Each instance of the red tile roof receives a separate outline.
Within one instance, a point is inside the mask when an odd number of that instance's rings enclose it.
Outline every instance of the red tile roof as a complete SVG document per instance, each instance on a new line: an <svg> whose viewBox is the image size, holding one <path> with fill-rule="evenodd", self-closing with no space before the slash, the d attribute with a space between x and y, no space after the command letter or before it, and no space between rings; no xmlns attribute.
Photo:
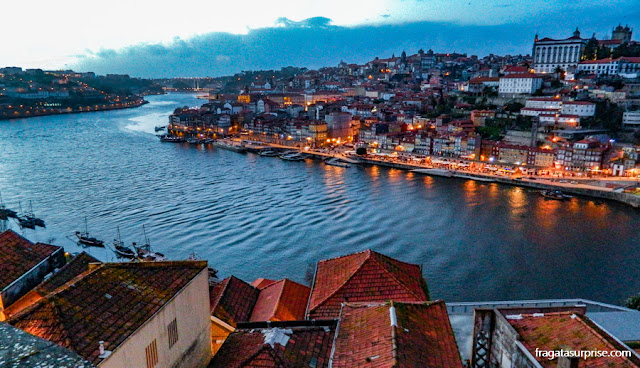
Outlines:
<svg viewBox="0 0 640 368"><path fill-rule="evenodd" d="M264 278L259 278L250 284L253 286L259 289L263 289L263 288L272 284L276 282L275 280L272 280Z"/></svg>
<svg viewBox="0 0 640 368"><path fill-rule="evenodd" d="M238 329L229 336L209 364L208 368L239 368L244 367L261 368L271 367L276 368L318 367L316 368L328 367L332 344L335 333L335 323L327 326L311 326Z"/></svg>
<svg viewBox="0 0 640 368"><path fill-rule="evenodd" d="M85 252L81 252L59 270L47 279L26 294L6 309L4 313L8 316L14 315L51 293L65 284L88 270L90 263L99 263L98 260Z"/></svg>
<svg viewBox="0 0 640 368"><path fill-rule="evenodd" d="M57 246L40 243L35 244L24 238L10 229L0 234L0 271L0 290L4 289L34 267L57 251L63 249Z"/></svg>
<svg viewBox="0 0 640 368"><path fill-rule="evenodd" d="M392 367L451 368L462 367L462 363L444 302L409 303L399 303L391 302L380 304L346 303L342 309L332 357L334 368L362 367L381 368Z"/></svg>
<svg viewBox="0 0 640 368"><path fill-rule="evenodd" d="M388 300L413 302L428 301L428 292L426 282L422 276L420 266L399 261L370 250L359 253L318 262L314 283L307 312L308 317L316 319L329 319L338 317L342 302L383 302Z"/></svg>
<svg viewBox="0 0 640 368"><path fill-rule="evenodd" d="M557 312L533 314L520 314L512 316L503 311L509 323L518 333L524 346L535 356L535 349L548 350L558 350L560 346L564 350L598 350L602 351L625 350L628 349L584 316L570 312ZM580 367L587 368L602 368L615 366L619 368L640 367L640 358L633 356L629 358L591 358L580 361ZM549 360L544 357L537 357L538 362L544 367L557 368L557 359Z"/></svg>
<svg viewBox="0 0 640 368"><path fill-rule="evenodd" d="M261 290L250 317L250 321L289 321L302 320L305 316L305 312L310 292L310 288L287 279L283 279L273 283Z"/></svg>
<svg viewBox="0 0 640 368"><path fill-rule="evenodd" d="M7 322L25 331L70 349L94 364L98 364L102 361L99 357L99 342L104 340L106 349L113 351L163 307L193 279L199 274L207 271L207 263L199 261L181 261L177 262L154 262L106 263L90 270L11 318Z"/></svg>
<svg viewBox="0 0 640 368"><path fill-rule="evenodd" d="M231 276L210 288L210 302L212 315L230 325L235 327L237 322L242 322L250 320L251 313L260 293L258 289L239 279L233 276Z"/></svg>
<svg viewBox="0 0 640 368"><path fill-rule="evenodd" d="M511 74L500 77L503 78L512 79L519 78L542 78L542 77L536 74L530 73L520 73L516 74Z"/></svg>

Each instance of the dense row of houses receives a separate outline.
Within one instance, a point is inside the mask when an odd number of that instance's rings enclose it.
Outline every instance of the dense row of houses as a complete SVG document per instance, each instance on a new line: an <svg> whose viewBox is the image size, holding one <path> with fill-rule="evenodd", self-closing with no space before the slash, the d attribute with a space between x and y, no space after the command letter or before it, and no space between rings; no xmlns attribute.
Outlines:
<svg viewBox="0 0 640 368"><path fill-rule="evenodd" d="M475 367L640 367L640 355L630 347L639 334L623 335L624 342L588 317L586 306L517 307L477 308L465 329L470 336L460 331L444 301L432 300L421 266L401 261L371 250L318 261L311 286L287 279L275 280L258 278L250 284L232 275L222 280L211 278L205 261L102 263L84 252L70 257L62 263L51 262L62 249L54 245L34 244L9 229L0 235L1 268L8 271L0 283L3 293L0 327L0 347L19 346L0 356L0 365L11 367L53 366L58 367L169 367L173 368L264 367L432 367L436 368ZM616 353L622 356L581 359L541 356L538 352L558 349L575 352L596 350ZM625 310L627 318L638 318L637 311ZM23 285L19 292L7 293L17 284ZM471 346L460 345L461 341L471 341Z"/></svg>

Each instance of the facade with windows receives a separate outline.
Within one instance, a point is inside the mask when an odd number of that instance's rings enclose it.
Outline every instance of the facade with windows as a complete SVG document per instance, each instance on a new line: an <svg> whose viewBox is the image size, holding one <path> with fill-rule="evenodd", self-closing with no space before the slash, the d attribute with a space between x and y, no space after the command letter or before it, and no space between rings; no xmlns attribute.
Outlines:
<svg viewBox="0 0 640 368"><path fill-rule="evenodd" d="M554 39L548 38L538 39L537 34L534 41L533 52L534 63L533 68L538 73L554 73L558 67L565 70L576 67L581 60L583 52L588 40L580 38L580 33L577 28L571 37L564 39Z"/></svg>

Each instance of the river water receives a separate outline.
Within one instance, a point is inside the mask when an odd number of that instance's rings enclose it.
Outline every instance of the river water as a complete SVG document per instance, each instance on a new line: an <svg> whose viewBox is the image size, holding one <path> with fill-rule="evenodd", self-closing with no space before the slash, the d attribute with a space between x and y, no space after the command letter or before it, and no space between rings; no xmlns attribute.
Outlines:
<svg viewBox="0 0 640 368"><path fill-rule="evenodd" d="M568 202L545 200L536 191L491 183L423 176L399 170L374 167L339 168L312 161L294 162L200 146L162 143L154 136L154 125L166 125L168 115L178 106L198 106L203 102L192 95L174 94L148 97L150 104L134 109L35 118L0 122L0 193L8 207L17 208L19 201L24 209L32 200L34 213L47 221L47 229L21 230L12 221L0 225L14 229L33 241L52 242L73 253L83 250L66 237L84 228L85 215L91 235L111 242L119 229L126 244L143 241L143 224L154 248L174 259L185 259L193 252L219 270L222 277L232 274L250 282L256 277L290 278L304 283L311 263L324 259L370 248L408 262L421 264L433 297L453 301L502 300L583 297L616 304L640 290L640 211L617 203L575 198ZM87 251L103 261L116 261L111 251L92 248Z"/></svg>

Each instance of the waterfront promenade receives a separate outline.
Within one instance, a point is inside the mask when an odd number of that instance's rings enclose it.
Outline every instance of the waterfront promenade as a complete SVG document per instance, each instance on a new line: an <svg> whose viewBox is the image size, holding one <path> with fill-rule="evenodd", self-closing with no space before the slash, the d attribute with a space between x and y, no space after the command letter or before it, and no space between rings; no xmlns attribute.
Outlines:
<svg viewBox="0 0 640 368"><path fill-rule="evenodd" d="M353 163L357 163L382 166L405 170L409 170L438 168L451 173L450 178L455 179L473 179L470 175L503 184L525 187L541 190L560 190L569 194L611 200L623 203L640 209L640 195L624 192L624 188L635 187L638 182L638 178L622 177L569 177L535 174L531 173L523 174L516 171L512 173L506 173L498 170L492 171L486 169L489 163L451 158L450 163L445 164L434 162L440 159L448 159L441 157L419 157L369 154L360 156L345 148L331 149L308 149L258 140L253 136L251 140L255 149L259 149L268 147L282 149L296 149L306 154L322 159L329 158L337 158Z"/></svg>

